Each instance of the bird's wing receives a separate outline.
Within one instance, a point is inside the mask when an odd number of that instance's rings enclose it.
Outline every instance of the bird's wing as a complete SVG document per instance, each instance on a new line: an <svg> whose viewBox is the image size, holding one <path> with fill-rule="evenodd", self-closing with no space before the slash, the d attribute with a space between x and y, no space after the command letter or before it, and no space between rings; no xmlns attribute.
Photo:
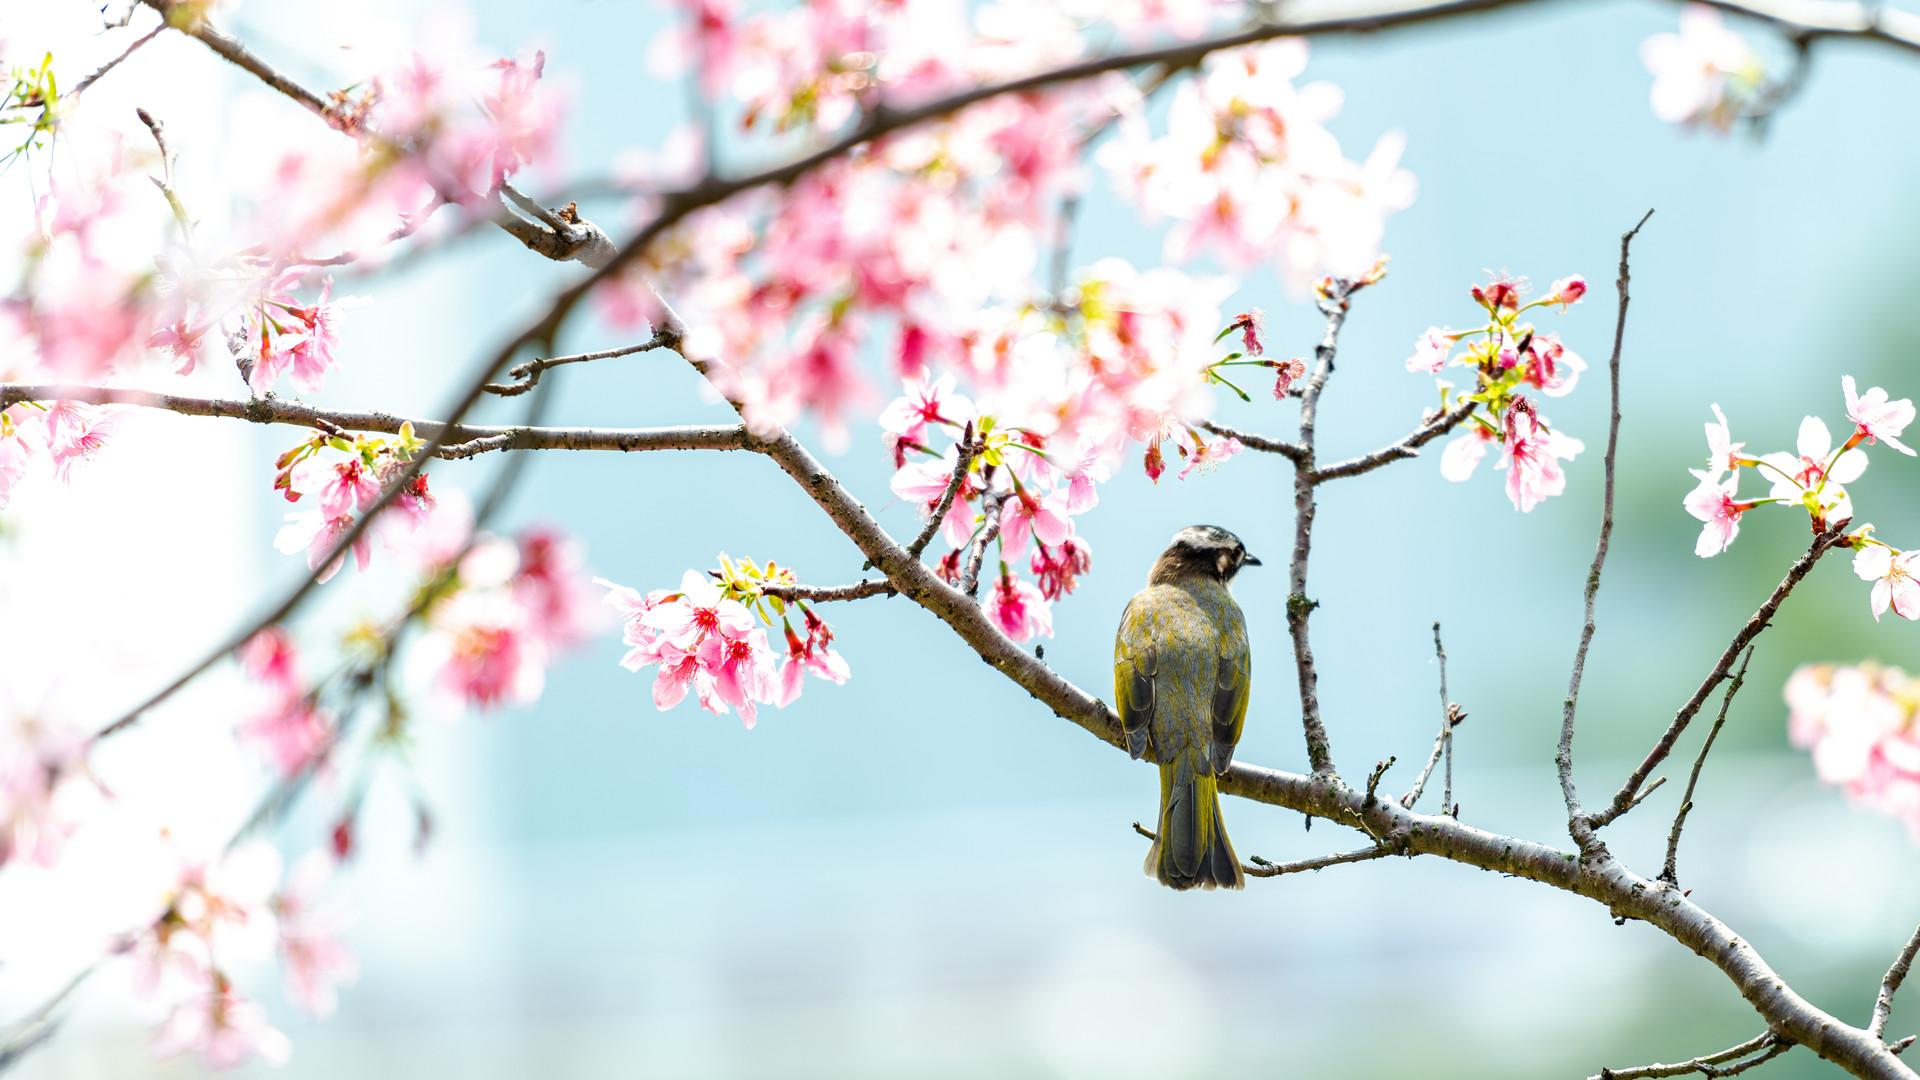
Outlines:
<svg viewBox="0 0 1920 1080"><path fill-rule="evenodd" d="M1114 676L1116 708L1121 717L1130 755L1137 760L1144 756L1151 742L1151 728L1155 707L1155 678L1158 672L1158 657L1142 606L1137 597L1125 608L1116 639Z"/></svg>
<svg viewBox="0 0 1920 1080"><path fill-rule="evenodd" d="M1211 724L1209 748L1209 763L1214 775L1224 774L1231 762L1234 750L1241 736L1248 707L1250 690L1250 653L1242 626L1236 633L1231 627L1222 637L1222 648L1218 662L1211 701Z"/></svg>

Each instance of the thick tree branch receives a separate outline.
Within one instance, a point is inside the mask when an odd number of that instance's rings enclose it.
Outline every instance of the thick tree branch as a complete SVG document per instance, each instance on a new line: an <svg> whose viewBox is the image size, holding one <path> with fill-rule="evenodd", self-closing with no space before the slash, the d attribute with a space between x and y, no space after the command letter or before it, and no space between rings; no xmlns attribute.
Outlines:
<svg viewBox="0 0 1920 1080"><path fill-rule="evenodd" d="M1670 830L1665 858L1659 880L1677 887L1677 850L1686 818L1692 810L1695 791L1707 757L1728 716L1732 701L1743 684L1749 664L1756 646L1749 646L1741 662L1741 666L1728 685L1721 708L1704 742L1692 768L1687 785Z"/></svg>
<svg viewBox="0 0 1920 1080"><path fill-rule="evenodd" d="M1678 739L1714 689L1729 677L1733 663L1739 655L1765 628L1794 587L1810 572L1819 559L1845 537L1848 522L1842 521L1814 537L1810 547L1789 569L1786 575L1769 596L1736 634L1713 668L1656 742L1640 764L1622 785L1607 807L1588 816L1589 825L1598 828L1610 823L1639 802L1636 796L1649 776L1669 755Z"/></svg>
<svg viewBox="0 0 1920 1080"><path fill-rule="evenodd" d="M452 459L495 450L647 451L652 450L744 450L748 444L742 425L694 425L653 428L563 428L520 426L448 425L437 420L405 418L385 413L325 409L272 397L242 400L202 398L118 388L60 384L0 384L0 409L25 401L67 401L138 406L185 415L231 418L262 424L393 434L409 423L421 438L448 437L435 456Z"/></svg>
<svg viewBox="0 0 1920 1080"><path fill-rule="evenodd" d="M1596 547L1584 591L1584 620L1572 666L1555 760L1571 835L1583 854L1593 854L1599 849L1590 824L1585 822L1573 775L1572 746L1576 721L1577 704L1587 656L1595 631L1595 604L1614 523L1618 438L1621 419L1620 396L1621 352L1629 302L1629 262L1631 242L1655 211L1650 208L1637 224L1621 236L1617 282L1618 301L1613 342L1609 360L1610 416L1604 464L1603 511Z"/></svg>
<svg viewBox="0 0 1920 1080"><path fill-rule="evenodd" d="M1364 474L1392 462L1417 457L1421 447L1454 429L1478 408L1478 402L1468 401L1428 419L1417 429L1396 443L1367 454L1313 470L1312 480L1315 484Z"/></svg>

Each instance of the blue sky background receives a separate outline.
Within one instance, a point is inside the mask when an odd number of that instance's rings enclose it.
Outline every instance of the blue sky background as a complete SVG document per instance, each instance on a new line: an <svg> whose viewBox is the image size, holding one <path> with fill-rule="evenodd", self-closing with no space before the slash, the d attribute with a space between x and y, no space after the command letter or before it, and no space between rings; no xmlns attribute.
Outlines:
<svg viewBox="0 0 1920 1080"><path fill-rule="evenodd" d="M403 799L377 791L368 857L350 875L364 975L332 1022L309 1026L268 994L297 1043L285 1076L1197 1076L1229 1070L1299 1075L1536 1077L1691 1056L1753 1036L1760 1024L1716 970L1644 925L1617 927L1592 903L1436 860L1362 864L1206 896L1173 895L1139 874L1154 777L992 675L931 617L895 598L830 611L854 676L742 731L737 718L652 709L648 679L621 671L616 633L556 669L539 706L429 731L416 756L441 832L423 859L408 853ZM1920 66L1866 46L1823 45L1811 83L1762 140L1686 135L1652 118L1638 42L1675 24L1677 6L1625 2L1548 5L1363 39L1316 42L1309 72L1347 93L1335 130L1356 157L1386 128L1404 129L1419 200L1388 225L1392 276L1357 299L1320 424L1326 457L1372 449L1406 432L1432 391L1401 364L1421 329L1470 317L1466 287L1490 268L1545 281L1579 271L1595 285L1588 304L1545 320L1597 366L1609 348L1618 235L1650 206L1658 211L1637 244L1625 364L1621 503L1576 750L1588 797L1611 790L1805 542L1800 520L1755 514L1727 557L1698 561L1681 506L1711 401L1760 449L1787 448L1803 412L1841 420L1840 374L1915 395L1910 193L1920 142L1904 137ZM1438 725L1429 625L1445 622L1453 697L1471 713L1459 734L1456 794L1471 824L1563 841L1551 756L1598 506L1606 386L1598 371L1549 415L1588 443L1565 496L1518 516L1490 473L1452 486L1431 456L1323 490L1312 591L1324 713L1347 775L1393 753L1404 788ZM1819 1005L1863 1022L1883 967L1920 915L1911 843L1898 826L1845 805L1785 743L1779 685L1800 661L1870 657L1912 665L1917 628L1868 618L1865 588L1838 557L1819 567L1766 637L1707 774L1682 854L1684 881ZM794 564L810 582L853 580L861 557L770 462L744 454L543 456L512 503L512 520L561 522L585 538L595 572L647 589L725 552ZM1113 623L1168 535L1197 520L1230 526L1271 563L1238 585L1259 663L1241 759L1291 770L1304 767L1282 604L1291 512L1286 464L1249 455L1185 483L1124 472L1083 522L1095 570L1057 612L1047 660L1090 691L1106 693ZM347 365L322 400L432 413L475 353L571 277L490 232L404 274L354 288L378 297L347 328ZM543 42L550 72L576 85L568 159L596 175L625 147L654 145L680 118L685 98L636 60L665 17L649 4L482 2L477 33L502 50ZM553 423L638 426L723 419L675 357L646 356L553 373ZM42 1077L188 1075L193 1065L148 1066L141 1029L98 1002L23 1072ZM289 70L319 79L324 16L264 1L241 9L232 30ZM1281 860L1357 846L1354 836L1235 800L1227 817L1240 852ZM1084 212L1075 257L1158 262L1159 240L1101 187ZM1880 452L1855 497L1885 534L1913 535L1918 464ZM1320 318L1263 270L1247 274L1233 303L1263 307L1274 352L1308 353ZM870 428L829 465L898 533L913 528ZM264 478L285 434L241 431L255 531L264 550L279 515ZM1669 789L1615 831L1614 850L1651 872L1678 794ZM1289 433L1293 405L1223 402L1227 423ZM613 330L581 320L562 348L621 345ZM1811 1053L1795 1051L1768 1075L1824 1075ZM435 483L459 484L492 464L443 466Z"/></svg>

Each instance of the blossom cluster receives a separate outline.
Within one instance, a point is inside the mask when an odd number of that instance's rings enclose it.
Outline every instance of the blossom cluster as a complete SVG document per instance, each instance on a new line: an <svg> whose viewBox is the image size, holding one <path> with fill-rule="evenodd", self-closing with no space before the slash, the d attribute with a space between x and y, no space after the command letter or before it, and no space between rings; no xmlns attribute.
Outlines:
<svg viewBox="0 0 1920 1080"><path fill-rule="evenodd" d="M1717 555L1736 539L1745 513L1763 504L1804 509L1816 533L1850 524L1856 514L1846 485L1862 476L1869 462L1863 447L1882 443L1910 457L1916 452L1898 439L1917 416L1911 399L1893 399L1879 386L1860 394L1852 375L1841 378L1847 416L1854 428L1837 447L1828 428L1818 417L1806 416L1800 425L1795 450L1753 455L1732 438L1728 422L1717 404L1712 407L1715 419L1705 425L1708 453L1707 468L1690 470L1698 483L1683 499L1684 508L1703 525L1694 550L1701 558ZM1908 620L1920 620L1920 550L1903 551L1876 537L1872 524L1862 524L1838 540L1837 546L1854 549L1853 569L1861 579L1873 582L1868 602L1876 620L1890 608ZM1766 496L1743 498L1738 492L1744 469L1752 469L1771 485Z"/></svg>
<svg viewBox="0 0 1920 1080"><path fill-rule="evenodd" d="M1446 380L1439 381L1442 409L1474 406L1466 431L1448 444L1441 459L1441 474L1455 482L1468 479L1494 445L1502 452L1495 468L1506 471L1506 493L1516 508L1524 512L1565 490L1564 463L1584 449L1583 442L1556 429L1538 412L1529 391L1556 398L1571 393L1586 363L1552 332L1542 331L1521 316L1536 308L1558 305L1564 310L1580 300L1588 289L1583 277L1573 276L1555 281L1546 295L1524 304L1525 280L1500 276L1485 285L1474 285L1469 293L1487 317L1483 325L1459 330L1430 327L1417 341L1405 367L1416 374L1442 375L1451 365L1469 369L1474 380L1471 388L1459 393Z"/></svg>
<svg viewBox="0 0 1920 1080"><path fill-rule="evenodd" d="M0 510L9 506L15 488L41 467L62 482L69 481L74 464L94 458L106 446L119 422L122 410L68 401L46 402L26 402L0 410Z"/></svg>
<svg viewBox="0 0 1920 1080"><path fill-rule="evenodd" d="M1727 26L1719 11L1694 3L1681 13L1678 31L1655 34L1641 43L1640 54L1643 64L1652 73L1651 108L1662 121L1726 133L1738 120L1755 114L1769 88L1766 71L1757 53L1743 36Z"/></svg>
<svg viewBox="0 0 1920 1080"><path fill-rule="evenodd" d="M479 208L509 175L553 153L561 102L541 81L541 56L487 63L451 37L436 35L425 49L398 48L379 58L353 91L332 94L324 115L355 138L295 136L280 115L245 118L253 136L230 175L239 194L232 204L209 202L170 186L173 161L148 148L149 132L98 125L61 124L64 168L46 170L33 233L0 308L0 376L42 375L96 381L157 356L184 374L215 355L232 359L255 392L265 392L285 376L310 391L336 363L337 313L347 302L332 298L321 267L353 262L416 230L442 205Z"/></svg>
<svg viewBox="0 0 1920 1080"><path fill-rule="evenodd" d="M722 553L715 571L687 570L678 590L654 590L645 594L600 578L596 583L608 589L605 599L624 619L623 641L631 647L620 663L631 672L656 666L652 697L659 710L671 709L692 691L703 709L722 715L736 708L747 728L755 725L759 705L785 707L800 696L807 673L839 685L851 675L845 659L832 648L833 633L809 602L779 595L798 581L791 568L770 562L763 566L750 559L734 560ZM779 648L770 643L768 631L777 621L783 641Z"/></svg>
<svg viewBox="0 0 1920 1080"><path fill-rule="evenodd" d="M325 582L337 572L346 554L323 567L322 561L356 525L356 515L372 509L387 482L401 474L424 445L407 423L392 440L368 435L318 431L277 458L274 486L291 503L314 494L313 509L288 513L274 543L284 553L305 552L309 569L318 571L317 581ZM396 497L391 511L378 518L390 543L401 544L432 517L436 504L424 472L416 473ZM359 569L366 570L371 560L371 541L365 530L355 539L351 552Z"/></svg>
<svg viewBox="0 0 1920 1080"><path fill-rule="evenodd" d="M1816 664L1799 667L1788 680L1784 693L1789 710L1788 731L1792 745L1810 751L1819 779L1843 788L1852 799L1903 821L1914 836L1920 839L1920 728L1916 727L1916 712L1920 710L1920 683L1898 668L1868 663L1859 665Z"/></svg>
<svg viewBox="0 0 1920 1080"><path fill-rule="evenodd" d="M1152 138L1142 101L1123 101L1117 138L1102 147L1098 156L1124 194L1152 219L1174 223L1166 238L1166 257L1180 262L1206 251L1232 267L1278 259L1284 278L1300 293L1321 274L1357 279L1377 258L1387 216L1411 204L1416 186L1411 174L1398 166L1405 139L1396 132L1383 136L1363 163L1349 160L1327 126L1341 105L1341 91L1330 83L1295 84L1306 68L1308 49L1301 39L1285 39L1208 56L1198 77L1182 82L1174 92L1164 135Z"/></svg>
<svg viewBox="0 0 1920 1080"><path fill-rule="evenodd" d="M334 868L325 853L310 853L283 882L279 854L269 845L255 841L208 860L180 860L180 869L159 903L159 914L129 941L129 949L136 962L135 987L141 996L171 1002L171 1010L153 1039L152 1050L160 1058L196 1051L208 1067L223 1070L255 1059L271 1064L284 1063L292 1049L285 1035L271 1025L263 1008L238 990L229 974L229 966L271 941L278 946L289 998L316 1017L331 1014L339 986L357 979L357 963L338 937L349 916L342 906L320 895Z"/></svg>

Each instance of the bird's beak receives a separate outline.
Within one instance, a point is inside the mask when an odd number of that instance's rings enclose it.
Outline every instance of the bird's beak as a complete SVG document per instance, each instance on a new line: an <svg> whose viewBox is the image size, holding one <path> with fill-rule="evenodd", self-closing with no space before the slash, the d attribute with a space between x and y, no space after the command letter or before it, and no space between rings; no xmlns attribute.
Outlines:
<svg viewBox="0 0 1920 1080"><path fill-rule="evenodd" d="M1243 556L1242 564L1248 566L1258 566L1263 565L1261 560L1250 553Z"/></svg>

